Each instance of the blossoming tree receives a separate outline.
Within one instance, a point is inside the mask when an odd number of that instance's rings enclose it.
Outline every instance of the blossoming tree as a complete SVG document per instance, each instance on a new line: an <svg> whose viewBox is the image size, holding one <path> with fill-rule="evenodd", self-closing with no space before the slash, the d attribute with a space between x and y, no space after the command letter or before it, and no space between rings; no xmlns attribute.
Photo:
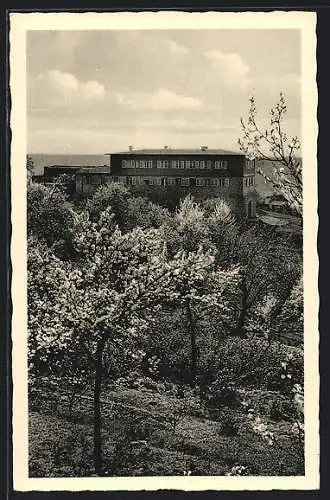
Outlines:
<svg viewBox="0 0 330 500"><path fill-rule="evenodd" d="M262 129L257 122L257 110L254 96L250 100L250 104L247 123L241 118L242 136L238 141L241 150L246 154L248 158L270 161L274 167L273 173L270 177L259 168L259 172L269 184L271 184L276 191L282 194L287 201L288 205L301 215L303 210L303 190L302 167L301 161L297 157L297 153L300 148L300 143L297 137L289 138L285 130L284 123L284 119L287 112L287 105L283 95L281 92L279 101L270 109L270 124L266 129Z"/></svg>
<svg viewBox="0 0 330 500"><path fill-rule="evenodd" d="M29 319L30 365L31 371L43 352L55 360L58 352L69 349L84 354L86 362L93 373L94 399L94 461L96 474L103 475L100 396L102 386L104 349L108 345L115 345L125 349L125 345L139 338L147 329L148 322L163 303L190 299L197 289L199 298L208 293L203 288L207 275L211 271L214 260L213 254L201 251L187 253L179 250L174 256L168 257L161 231L154 229L147 230L135 229L124 234L114 225L112 212L105 210L97 222L90 221L86 212L76 216L75 246L78 258L73 262L64 262L45 249L34 245L29 252Z"/></svg>
<svg viewBox="0 0 330 500"><path fill-rule="evenodd" d="M178 280L180 291L180 306L184 312L190 339L190 382L193 387L196 383L198 356L197 338L198 334L198 323L202 320L211 316L216 316L223 319L233 315L235 300L234 295L237 294L240 274L238 266L228 266L225 271L216 264L223 263L224 259L219 259L217 247L212 241L214 233L219 236L218 228L223 230L224 226L232 224L234 219L229 208L223 200L215 200L207 210L188 195L181 202L170 223L165 226L165 237L172 252L181 248L187 251L196 251L201 248L210 248L214 257L214 262L208 273L204 274L204 279L192 282L190 275L185 273L181 273Z"/></svg>

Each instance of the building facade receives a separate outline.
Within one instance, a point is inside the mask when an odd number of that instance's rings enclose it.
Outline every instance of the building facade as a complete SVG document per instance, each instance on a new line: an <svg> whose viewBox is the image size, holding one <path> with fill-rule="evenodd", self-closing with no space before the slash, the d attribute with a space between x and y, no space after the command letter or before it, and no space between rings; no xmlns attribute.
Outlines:
<svg viewBox="0 0 330 500"><path fill-rule="evenodd" d="M140 192L144 189L165 191L178 190L184 195L190 193L197 199L216 196L229 200L233 206L244 215L250 217L254 217L256 213L255 162L246 159L244 154L203 147L199 149L172 149L165 147L161 149L148 149L134 150L130 147L126 152L109 154L109 168L82 169L76 173L76 191L89 196L102 184L117 182L130 187L134 190Z"/></svg>

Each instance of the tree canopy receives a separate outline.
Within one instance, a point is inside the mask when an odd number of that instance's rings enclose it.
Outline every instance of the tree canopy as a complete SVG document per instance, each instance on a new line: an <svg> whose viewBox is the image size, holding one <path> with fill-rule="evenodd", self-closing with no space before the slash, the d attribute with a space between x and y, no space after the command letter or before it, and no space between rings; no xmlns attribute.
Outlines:
<svg viewBox="0 0 330 500"><path fill-rule="evenodd" d="M300 143L298 137L296 136L290 138L285 131L285 117L287 113L287 107L286 100L281 92L279 100L270 110L270 119L268 128L262 128L257 121L257 108L255 98L251 96L247 122L241 117L242 135L238 142L240 148L250 159L263 160L267 160L273 164L273 172L270 176L261 169L258 170L267 182L272 185L276 192L280 192L287 201L288 205L301 215L303 210L303 194L302 161L297 155L300 148Z"/></svg>

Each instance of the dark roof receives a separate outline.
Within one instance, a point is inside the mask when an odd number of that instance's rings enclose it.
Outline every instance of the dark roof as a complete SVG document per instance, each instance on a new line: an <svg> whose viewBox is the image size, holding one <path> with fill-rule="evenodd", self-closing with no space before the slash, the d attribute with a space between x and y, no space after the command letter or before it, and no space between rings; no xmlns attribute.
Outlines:
<svg viewBox="0 0 330 500"><path fill-rule="evenodd" d="M68 173L68 174L85 172L86 173L110 173L110 167L106 165L102 166L99 165L95 166L89 165L91 166L85 165L77 166L56 165L52 165L44 167L44 171L46 176L50 177L54 176L58 174Z"/></svg>
<svg viewBox="0 0 330 500"><path fill-rule="evenodd" d="M278 201L287 203L286 199L285 198L282 194L278 193L276 193L272 191L272 192L263 193L261 197L261 201L265 203L269 203L278 202Z"/></svg>
<svg viewBox="0 0 330 500"><path fill-rule="evenodd" d="M195 155L201 155L199 154L208 155L239 155L244 156L244 154L240 152L235 152L227 150L219 149L200 149L202 148L196 149L174 149L167 147L169 148L155 149L136 149L120 152L110 153L106 153L106 155L119 154L144 154L157 155L161 154L168 155L176 155L180 154Z"/></svg>
<svg viewBox="0 0 330 500"><path fill-rule="evenodd" d="M103 166L99 165L95 165L97 166L91 165L48 165L50 166L45 166L45 168L52 169L66 169L71 170L85 168L97 168L101 167L104 168L109 166L105 165Z"/></svg>
<svg viewBox="0 0 330 500"><path fill-rule="evenodd" d="M45 165L46 168L66 168L70 170L70 169L77 168L81 168L81 166L79 165Z"/></svg>
<svg viewBox="0 0 330 500"><path fill-rule="evenodd" d="M93 166L89 167L87 166L83 166L78 169L77 174L86 173L91 174L95 173L104 174L110 174L110 167L108 166Z"/></svg>

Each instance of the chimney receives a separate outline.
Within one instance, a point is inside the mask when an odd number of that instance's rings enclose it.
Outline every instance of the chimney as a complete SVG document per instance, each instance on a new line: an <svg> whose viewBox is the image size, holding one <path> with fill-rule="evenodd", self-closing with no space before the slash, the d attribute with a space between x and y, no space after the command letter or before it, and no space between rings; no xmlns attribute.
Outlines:
<svg viewBox="0 0 330 500"><path fill-rule="evenodd" d="M133 152L133 145L129 145L129 152Z"/></svg>
<svg viewBox="0 0 330 500"><path fill-rule="evenodd" d="M208 148L208 146L204 145L200 147L201 151L206 151Z"/></svg>

